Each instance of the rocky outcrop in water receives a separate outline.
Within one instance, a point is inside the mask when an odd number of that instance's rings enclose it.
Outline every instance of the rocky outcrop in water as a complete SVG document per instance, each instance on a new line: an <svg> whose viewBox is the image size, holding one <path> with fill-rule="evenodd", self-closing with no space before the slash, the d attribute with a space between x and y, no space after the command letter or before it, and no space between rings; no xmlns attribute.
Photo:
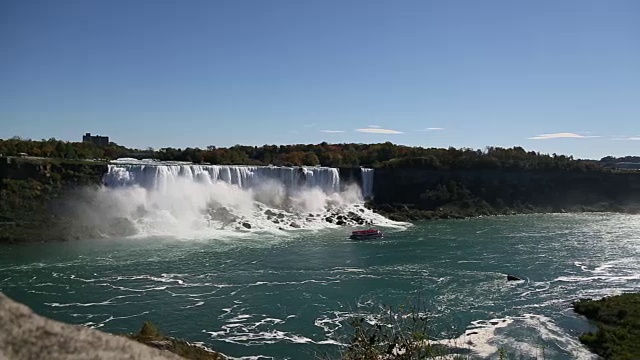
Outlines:
<svg viewBox="0 0 640 360"><path fill-rule="evenodd" d="M325 217L324 221L330 224L334 224L340 226L357 226L370 225L369 221L360 214L354 211L350 211L346 212L346 214L339 211L334 211L327 214L330 215ZM356 210L359 212L365 211L361 207Z"/></svg>

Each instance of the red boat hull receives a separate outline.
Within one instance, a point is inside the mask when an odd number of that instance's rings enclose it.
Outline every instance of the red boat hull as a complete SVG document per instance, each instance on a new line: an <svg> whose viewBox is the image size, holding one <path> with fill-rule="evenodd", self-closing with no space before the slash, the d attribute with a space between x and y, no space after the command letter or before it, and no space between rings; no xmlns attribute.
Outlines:
<svg viewBox="0 0 640 360"><path fill-rule="evenodd" d="M349 238L353 240L365 240L381 238L383 237L383 233L381 231L377 230L360 230L358 231L353 231L350 237Z"/></svg>

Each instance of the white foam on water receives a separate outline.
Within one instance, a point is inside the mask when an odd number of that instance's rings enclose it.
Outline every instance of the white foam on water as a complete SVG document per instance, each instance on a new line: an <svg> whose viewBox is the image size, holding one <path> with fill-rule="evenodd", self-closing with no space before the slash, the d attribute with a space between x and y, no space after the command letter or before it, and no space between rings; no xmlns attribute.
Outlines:
<svg viewBox="0 0 640 360"><path fill-rule="evenodd" d="M498 347L492 342L496 335L497 329L506 327L514 321L511 319L493 319L489 320L481 320L473 321L464 334L457 338L436 340L430 342L452 348L463 348L471 350L473 354L485 358L489 358L498 352Z"/></svg>
<svg viewBox="0 0 640 360"><path fill-rule="evenodd" d="M231 343L251 346L252 345L257 345L272 344L282 342L301 344L334 345L342 345L338 342L333 340L326 340L316 341L304 336L278 330L261 331L257 332L250 332L257 326L261 324L237 324L223 325L221 331L204 331L213 338L220 341Z"/></svg>
<svg viewBox="0 0 640 360"><path fill-rule="evenodd" d="M521 316L508 317L500 319L482 320L473 321L459 338L430 341L454 349L461 349L469 351L475 356L482 358L491 358L498 355L500 349L504 349L508 352L515 352L520 356L530 356L534 358L543 358L548 355L552 358L556 350L552 348L545 348L545 344L539 343L540 340L552 343L564 352L569 354L575 359L582 359L586 360L597 359L597 357L582 345L576 337L560 328L553 320L543 315L531 314L525 314ZM520 330L525 329L532 334L532 341L516 341L505 332L512 328Z"/></svg>
<svg viewBox="0 0 640 360"><path fill-rule="evenodd" d="M560 276L554 279L554 281L561 282L592 282L625 283L631 280L640 280L640 275L635 266L638 260L634 258L624 258L599 264L591 268L588 264L575 260L574 265L580 268L582 274Z"/></svg>

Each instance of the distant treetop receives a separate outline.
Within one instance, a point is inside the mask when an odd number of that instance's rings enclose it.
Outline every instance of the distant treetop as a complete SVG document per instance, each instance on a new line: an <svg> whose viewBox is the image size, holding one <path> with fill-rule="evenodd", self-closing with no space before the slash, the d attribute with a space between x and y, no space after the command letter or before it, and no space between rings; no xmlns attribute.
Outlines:
<svg viewBox="0 0 640 360"><path fill-rule="evenodd" d="M603 158L601 162L586 160L576 160L571 156L542 154L517 147L510 148L488 147L483 150L476 150L468 148L428 148L397 145L390 142L371 144L329 144L325 142L318 144L275 145L249 146L237 145L227 148L210 145L206 149L192 148L131 149L113 143L103 146L88 142L67 142L54 139L36 141L16 137L0 141L0 154L13 157L25 152L30 156L70 159L104 159L109 160L124 157L141 158L152 158L165 161L187 161L196 163L294 166L314 166L318 165L336 167L415 167L435 169L461 169L484 168L521 169L531 170L558 169L583 171L603 168L601 164L623 161L640 161L640 157L614 158Z"/></svg>

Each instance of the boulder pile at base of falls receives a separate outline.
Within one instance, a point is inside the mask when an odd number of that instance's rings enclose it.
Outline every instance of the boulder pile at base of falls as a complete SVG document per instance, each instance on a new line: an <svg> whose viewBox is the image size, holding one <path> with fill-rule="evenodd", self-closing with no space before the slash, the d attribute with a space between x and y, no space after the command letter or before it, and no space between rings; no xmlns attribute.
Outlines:
<svg viewBox="0 0 640 360"><path fill-rule="evenodd" d="M335 208L324 212L314 213L307 213L259 207L257 207L256 211L250 216L239 214L235 214L232 209L221 207L209 210L207 214L209 217L209 226L213 228L223 229L246 230L266 230L272 228L276 228L280 230L313 228L330 226L343 226L354 227L372 225L374 221L365 216L366 210L362 204L353 205L348 208Z"/></svg>

